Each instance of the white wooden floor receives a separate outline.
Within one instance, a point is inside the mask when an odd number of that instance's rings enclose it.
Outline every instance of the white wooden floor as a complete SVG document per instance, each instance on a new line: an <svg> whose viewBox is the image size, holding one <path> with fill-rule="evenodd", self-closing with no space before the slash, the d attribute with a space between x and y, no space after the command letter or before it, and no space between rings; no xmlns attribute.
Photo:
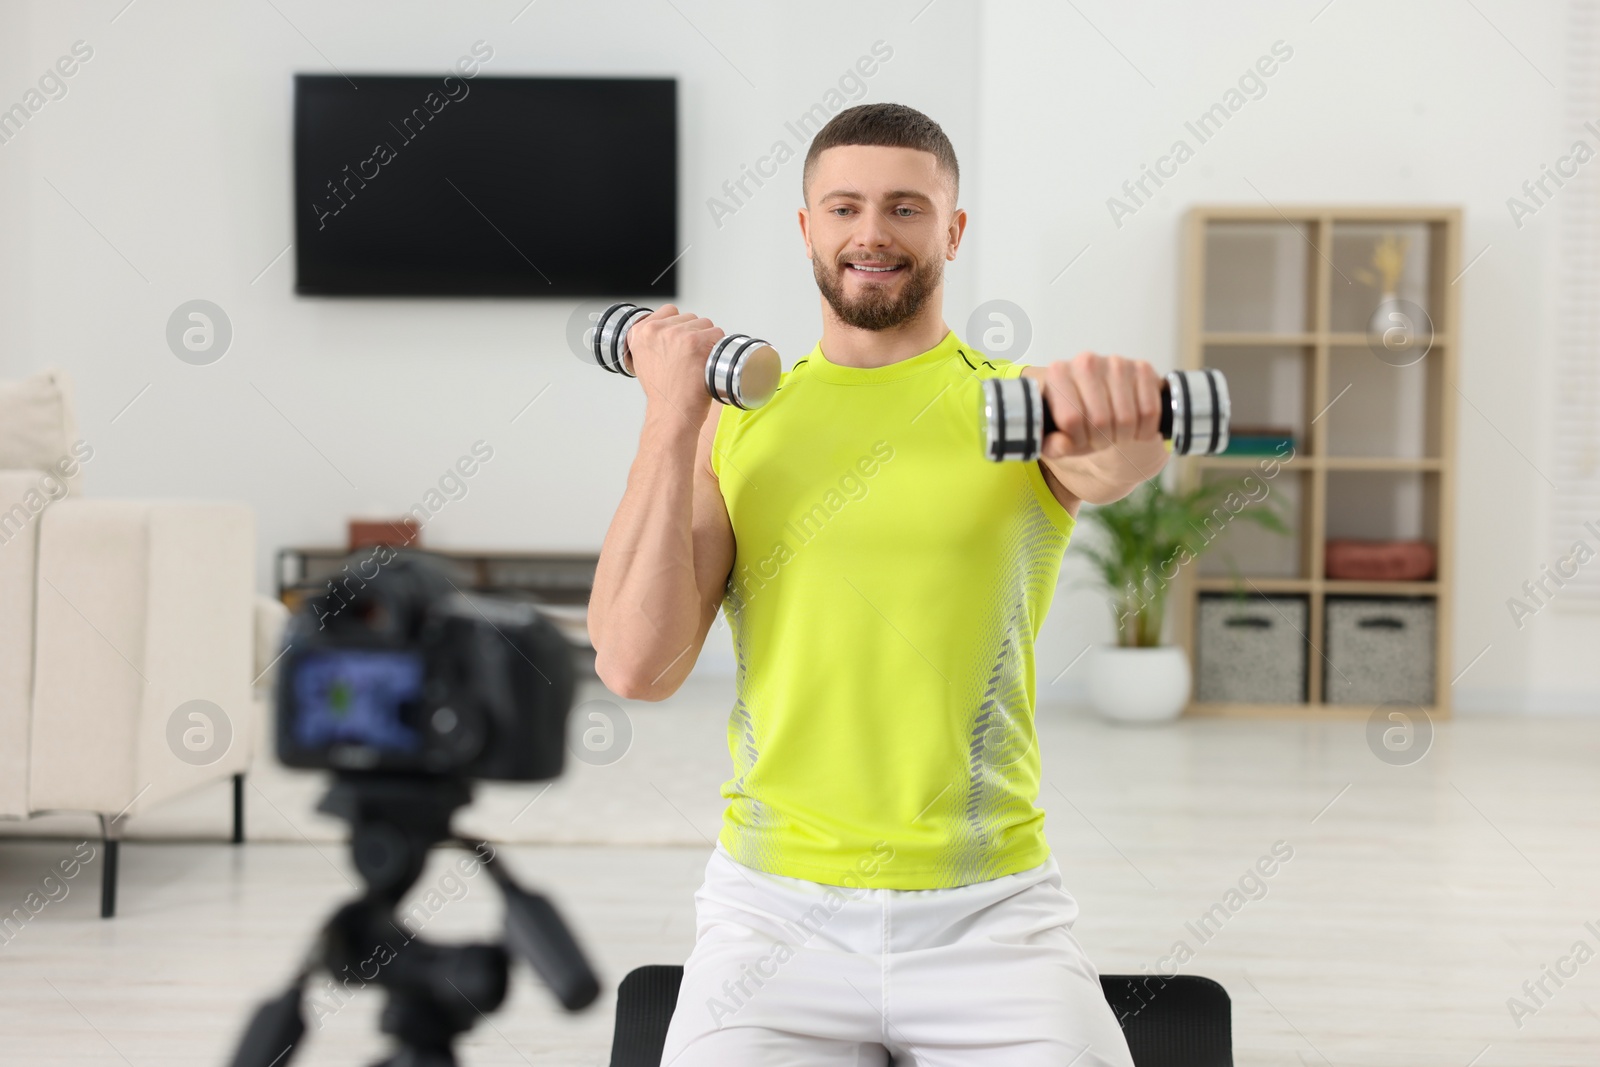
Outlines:
<svg viewBox="0 0 1600 1067"><path fill-rule="evenodd" d="M1465 718L1441 726L1430 754L1412 766L1389 766L1372 755L1360 723L1190 721L1164 729L1116 729L1058 707L1040 713L1049 836L1083 912L1076 933L1104 973L1141 972L1183 940L1195 954L1182 970L1220 979L1233 997L1237 1064L1449 1067L1600 1065L1600 954L1582 967L1517 1026L1506 1003L1581 941L1600 949L1600 719ZM98 919L98 861L66 884L69 891L0 944L0 1065L221 1065L254 1002L286 980L313 928L351 889L343 846L294 829L315 783L272 784L252 795L252 827L280 839L236 848L213 842L134 841L124 846L120 917ZM528 807L539 787L498 792L467 821L563 842L586 837L611 843L516 845L503 850L525 881L548 890L564 909L611 985L640 963L682 961L693 940L692 903L721 808L716 789L728 764L720 733L726 692L688 689L666 707L630 705L635 747L610 767L587 767ZM520 968L511 1001L463 1042L466 1065L606 1064L613 1010L609 996L580 1017L562 1017ZM377 1058L376 998L369 994L313 1026L297 1064L358 1064ZM77 840L0 839L0 914L18 905ZM490 932L500 912L493 886L480 873L426 924L429 937L468 937ZM1280 840L1294 856L1205 943L1188 928ZM445 853L420 886L440 886Z"/></svg>

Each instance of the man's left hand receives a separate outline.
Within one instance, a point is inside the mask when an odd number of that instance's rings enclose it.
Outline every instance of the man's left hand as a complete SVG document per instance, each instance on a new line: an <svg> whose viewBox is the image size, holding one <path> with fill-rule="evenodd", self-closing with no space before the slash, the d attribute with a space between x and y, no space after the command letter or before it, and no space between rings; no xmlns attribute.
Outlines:
<svg viewBox="0 0 1600 1067"><path fill-rule="evenodd" d="M1048 460L1088 455L1121 445L1159 440L1161 376L1147 362L1085 351L1073 358L1027 369L1024 373L1039 380L1058 431L1043 438L1041 455Z"/></svg>
<svg viewBox="0 0 1600 1067"><path fill-rule="evenodd" d="M1071 359L1023 369L1023 374L1038 381L1057 429L1041 441L1041 462L1056 497L1076 516L1079 500L1101 505L1124 497L1141 482L1160 474L1170 455L1160 435L1161 377L1147 362L1083 352Z"/></svg>

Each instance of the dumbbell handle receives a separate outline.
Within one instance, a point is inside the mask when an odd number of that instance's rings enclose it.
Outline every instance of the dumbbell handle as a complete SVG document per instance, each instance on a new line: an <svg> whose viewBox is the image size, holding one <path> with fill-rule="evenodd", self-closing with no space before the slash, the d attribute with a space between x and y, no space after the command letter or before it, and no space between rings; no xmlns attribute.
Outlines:
<svg viewBox="0 0 1600 1067"><path fill-rule="evenodd" d="M781 357L766 341L741 334L723 336L709 354L704 371L707 391L715 400L745 409L760 407L768 401L777 388L782 370ZM633 326L652 313L651 309L627 303L615 303L602 312L594 329L590 352L595 363L608 371L635 378L627 337Z"/></svg>
<svg viewBox="0 0 1600 1067"><path fill-rule="evenodd" d="M1231 404L1226 379L1218 370L1173 371L1166 375L1161 387L1160 435L1172 441L1174 454L1217 454L1227 449ZM1045 436L1058 430L1048 404L1044 404L1040 384L1033 378L1022 376L1009 379L994 378L983 381L980 399L980 427L985 436L986 456L993 461L1038 459Z"/></svg>

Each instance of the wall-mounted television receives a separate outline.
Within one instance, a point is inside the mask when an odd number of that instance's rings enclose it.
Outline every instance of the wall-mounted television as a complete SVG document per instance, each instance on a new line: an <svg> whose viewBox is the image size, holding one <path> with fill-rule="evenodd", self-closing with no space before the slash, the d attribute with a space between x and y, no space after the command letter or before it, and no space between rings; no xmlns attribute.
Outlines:
<svg viewBox="0 0 1600 1067"><path fill-rule="evenodd" d="M321 296L675 296L678 248L676 80L660 78L304 75L295 76L294 165L296 293Z"/></svg>

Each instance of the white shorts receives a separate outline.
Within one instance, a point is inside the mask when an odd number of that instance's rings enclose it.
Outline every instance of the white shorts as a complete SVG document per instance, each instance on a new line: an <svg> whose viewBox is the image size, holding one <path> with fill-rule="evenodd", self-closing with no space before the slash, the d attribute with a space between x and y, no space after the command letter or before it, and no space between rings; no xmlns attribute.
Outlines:
<svg viewBox="0 0 1600 1067"><path fill-rule="evenodd" d="M718 842L696 897L697 934L667 1037L661 1067L884 1067L891 1052L898 1067L1133 1067L1117 1018L1104 998L1096 970L1070 932L1079 907L1063 887L1055 858L1029 870L961 887L929 890L849 889L763 873L737 863Z"/></svg>

